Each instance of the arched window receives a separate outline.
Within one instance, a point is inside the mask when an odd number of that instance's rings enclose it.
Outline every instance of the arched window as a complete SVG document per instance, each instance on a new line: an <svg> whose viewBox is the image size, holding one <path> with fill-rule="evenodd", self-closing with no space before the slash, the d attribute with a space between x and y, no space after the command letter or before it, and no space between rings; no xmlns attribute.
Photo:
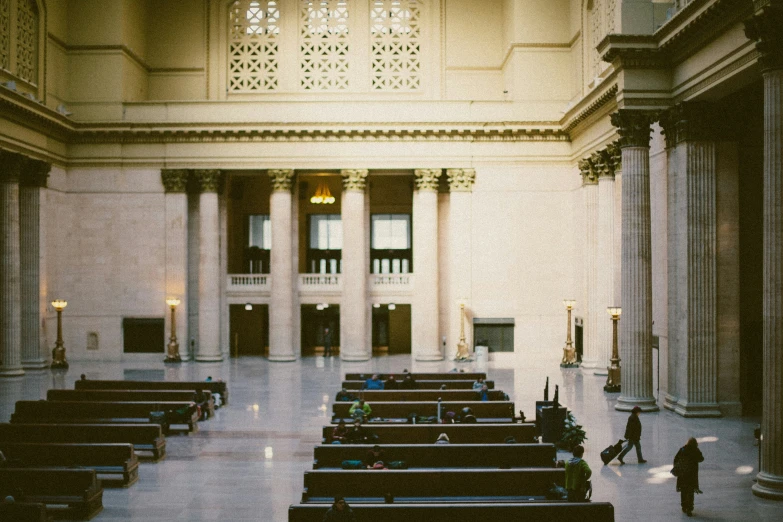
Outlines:
<svg viewBox="0 0 783 522"><path fill-rule="evenodd" d="M371 67L372 89L386 91L407 91L418 90L421 86L421 29L420 20L421 0L371 0L370 12L371 52Z"/></svg>
<svg viewBox="0 0 783 522"><path fill-rule="evenodd" d="M229 73L228 89L232 92L249 92L272 91L278 89L278 75L279 69L278 54L279 22L280 14L278 0L237 0L230 5L229 20L229 36L230 40L228 61Z"/></svg>
<svg viewBox="0 0 783 522"><path fill-rule="evenodd" d="M349 78L349 0L300 0L300 86L306 90L343 90L348 88Z"/></svg>
<svg viewBox="0 0 783 522"><path fill-rule="evenodd" d="M6 70L10 69L10 0L0 0L0 68Z"/></svg>
<svg viewBox="0 0 783 522"><path fill-rule="evenodd" d="M38 69L39 17L38 8L35 0L18 0L17 13L16 55L17 67L16 74L22 79L34 84L38 84Z"/></svg>

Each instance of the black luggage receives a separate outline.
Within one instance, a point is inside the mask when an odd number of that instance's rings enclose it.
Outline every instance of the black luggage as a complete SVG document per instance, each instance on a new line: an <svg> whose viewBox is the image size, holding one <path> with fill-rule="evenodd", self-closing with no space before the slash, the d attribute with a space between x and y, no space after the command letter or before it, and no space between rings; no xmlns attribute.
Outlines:
<svg viewBox="0 0 783 522"><path fill-rule="evenodd" d="M617 444L611 445L602 451L600 456L605 466L614 459L622 450L623 440L619 440Z"/></svg>

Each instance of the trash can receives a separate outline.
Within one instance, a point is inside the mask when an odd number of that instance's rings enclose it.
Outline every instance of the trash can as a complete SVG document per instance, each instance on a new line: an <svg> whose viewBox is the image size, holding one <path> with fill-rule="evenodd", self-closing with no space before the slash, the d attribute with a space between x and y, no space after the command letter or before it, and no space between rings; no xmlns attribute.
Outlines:
<svg viewBox="0 0 783 522"><path fill-rule="evenodd" d="M488 356L489 350L488 346L482 345L477 345L474 350L475 354L476 362L479 364L486 364L488 361Z"/></svg>

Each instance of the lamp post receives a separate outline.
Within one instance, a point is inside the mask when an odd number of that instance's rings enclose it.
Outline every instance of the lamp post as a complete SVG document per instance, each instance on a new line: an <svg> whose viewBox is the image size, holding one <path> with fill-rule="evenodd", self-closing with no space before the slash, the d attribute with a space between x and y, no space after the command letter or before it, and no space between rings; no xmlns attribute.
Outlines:
<svg viewBox="0 0 783 522"><path fill-rule="evenodd" d="M51 302L57 313L57 337L55 346L52 352L52 358L51 369L67 369L69 366L65 356L65 349L62 337L62 311L67 305L67 301L56 299Z"/></svg>
<svg viewBox="0 0 783 522"><path fill-rule="evenodd" d="M165 303L171 308L171 334L169 342L167 346L167 354L164 363L178 363L182 362L179 352L179 344L176 335L176 315L175 311L180 302L179 298L168 298Z"/></svg>
<svg viewBox="0 0 783 522"><path fill-rule="evenodd" d="M571 299L565 299L563 302L567 310L567 335L565 347L563 349L563 357L560 364L561 367L569 368L578 367L578 363L576 361L576 355L572 340L571 329L571 311L575 304L575 300Z"/></svg>
<svg viewBox="0 0 783 522"><path fill-rule="evenodd" d="M469 360L470 356L468 350L468 346L465 339L464 321L465 317L465 304L460 302L460 339L457 345L457 354L455 359L459 361Z"/></svg>
<svg viewBox="0 0 783 522"><path fill-rule="evenodd" d="M618 350L618 323L622 311L620 307L608 307L607 311L611 317L613 324L613 335L612 356L610 360L611 364L608 368L608 374L606 384L603 390L610 393L617 393L621 391L621 375L620 360Z"/></svg>

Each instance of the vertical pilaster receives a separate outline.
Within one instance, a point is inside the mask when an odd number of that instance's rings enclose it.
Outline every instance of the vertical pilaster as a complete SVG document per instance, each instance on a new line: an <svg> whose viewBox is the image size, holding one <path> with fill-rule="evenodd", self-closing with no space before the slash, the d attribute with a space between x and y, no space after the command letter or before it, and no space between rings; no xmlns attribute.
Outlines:
<svg viewBox="0 0 783 522"><path fill-rule="evenodd" d="M599 348L597 334L598 321L604 320L604 316L597 314L597 239L598 199L598 166L595 162L596 155L592 155L590 158L580 161L579 166L583 181L584 206L585 212L583 222L585 263L583 268L585 287L584 320L583 353L581 366L585 372L593 373L598 366L598 352Z"/></svg>
<svg viewBox="0 0 783 522"><path fill-rule="evenodd" d="M291 169L275 169L268 172L272 186L272 192L270 200L270 217L272 228L272 245L270 254L271 298L269 310L269 361L296 361L293 338L293 282L294 274L291 260L293 253L293 239L291 234L292 222L292 186L295 172Z"/></svg>
<svg viewBox="0 0 783 522"><path fill-rule="evenodd" d="M20 260L19 193L19 176L25 158L19 155L0 150L0 377L23 375L20 350L21 340L20 291Z"/></svg>
<svg viewBox="0 0 783 522"><path fill-rule="evenodd" d="M476 174L475 169L447 169L447 175L450 193L449 198L449 285L450 289L449 316L449 331L446 357L457 353L457 344L460 339L460 325L461 319L460 304L465 303L466 316L471 316L471 296L472 264L471 260L472 246L471 238L472 228L472 192ZM469 346L472 345L472 325L469 319L465 319L465 336Z"/></svg>
<svg viewBox="0 0 783 522"><path fill-rule="evenodd" d="M621 393L615 408L622 411L629 411L636 405L644 411L657 411L658 407L652 392L652 293L649 143L653 114L641 111L621 110L611 115L612 124L618 128L622 153L623 175L622 200L622 305L623 315L620 325L620 357L623 362L621 381Z"/></svg>
<svg viewBox="0 0 783 522"><path fill-rule="evenodd" d="M756 47L761 53L760 64L762 68L764 87L764 183L763 206L764 211L763 234L763 350L763 412L761 428L761 465L753 491L755 495L783 501L783 0L772 0L746 23L746 35L757 42Z"/></svg>
<svg viewBox="0 0 783 522"><path fill-rule="evenodd" d="M444 356L441 350L439 336L439 306L438 293L439 289L438 262L438 187L441 169L418 169L414 171L416 189L413 196L413 264L416 280L412 313L412 352L416 361L433 361L442 360Z"/></svg>
<svg viewBox="0 0 783 522"><path fill-rule="evenodd" d="M222 179L221 170L196 170L195 175L200 187L199 208L199 285L198 322L199 336L196 360L200 362L214 362L223 360L220 344L220 293L219 224L218 191Z"/></svg>
<svg viewBox="0 0 783 522"><path fill-rule="evenodd" d="M51 165L45 162L36 160L26 160L22 166L19 191L20 235L20 315L21 363L24 369L38 369L46 367L48 363L48 352L42 348L40 332L41 289L40 280L40 247L41 243L40 226L40 204L41 188L46 186L46 182Z"/></svg>
<svg viewBox="0 0 783 522"><path fill-rule="evenodd" d="M595 334L597 341L596 352L597 360L596 375L606 375L612 353L613 331L613 325L606 311L607 307L616 306L614 291L615 263L614 258L614 236L615 220L614 216L615 206L615 155L619 152L614 145L610 145L605 149L599 151L595 161L598 172L597 248L596 263L596 272L597 282L593 306L596 314L593 321Z"/></svg>
<svg viewBox="0 0 783 522"><path fill-rule="evenodd" d="M164 200L165 212L165 298L172 297L180 299L180 304L176 309L177 318L176 325L176 335L181 347L180 354L182 360L188 360L189 356L188 345L189 341L187 332L188 328L187 320L189 308L187 296L188 276L188 204L186 191L189 172L183 169L162 169L161 177L165 192ZM166 326L165 331L169 332L171 328L171 313L165 313ZM166 304L161 302L162 307Z"/></svg>
<svg viewBox="0 0 783 522"><path fill-rule="evenodd" d="M340 352L341 359L348 361L364 361L371 358L371 350L367 340L367 316L368 312L367 287L368 266L366 262L367 238L366 232L365 193L368 171L363 169L341 170L343 182L342 208L343 244L342 254L343 280L342 301L340 312L340 337L341 341Z"/></svg>

